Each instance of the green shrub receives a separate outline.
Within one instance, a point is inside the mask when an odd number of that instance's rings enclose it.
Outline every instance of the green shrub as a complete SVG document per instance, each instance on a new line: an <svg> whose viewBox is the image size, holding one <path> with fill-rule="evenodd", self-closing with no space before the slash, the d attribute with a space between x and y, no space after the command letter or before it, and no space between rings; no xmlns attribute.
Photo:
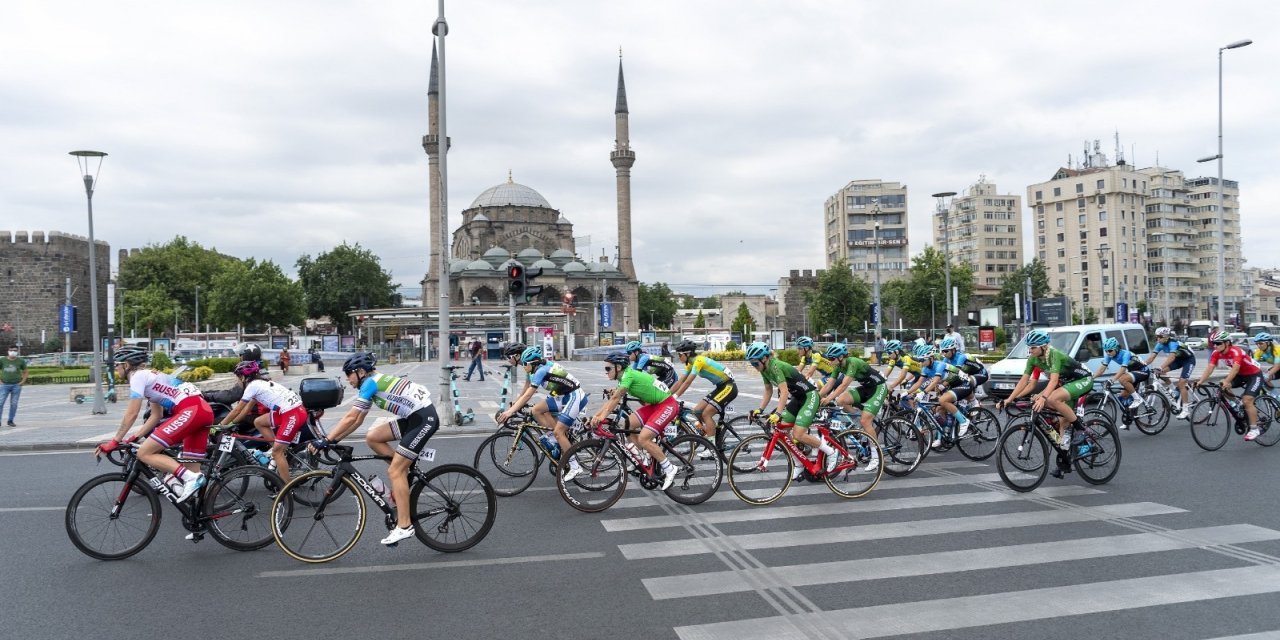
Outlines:
<svg viewBox="0 0 1280 640"><path fill-rule="evenodd" d="M187 366L194 367L205 367L209 368L215 373L231 373L240 360L234 357L225 357L223 358L208 358L190 361Z"/></svg>
<svg viewBox="0 0 1280 640"><path fill-rule="evenodd" d="M1007 331L1003 327L999 327L995 329L995 345L1008 345L1008 338Z"/></svg>
<svg viewBox="0 0 1280 640"><path fill-rule="evenodd" d="M707 357L719 362L734 361L740 361L744 359L745 352L739 348L734 350L714 351L703 352Z"/></svg>
<svg viewBox="0 0 1280 640"><path fill-rule="evenodd" d="M778 350L775 355L781 360L793 366L798 366L800 363L800 355L797 349L788 348L786 349Z"/></svg>
<svg viewBox="0 0 1280 640"><path fill-rule="evenodd" d="M725 352L735 351L740 349L740 345L736 342L731 340L726 343L725 348Z"/></svg>
<svg viewBox="0 0 1280 640"><path fill-rule="evenodd" d="M204 366L199 366L180 373L178 377L185 382L193 382L206 380L214 375L214 371L210 367Z"/></svg>
<svg viewBox="0 0 1280 640"><path fill-rule="evenodd" d="M165 353L161 351L152 351L151 366L153 369L160 370L172 369L174 365L170 357Z"/></svg>

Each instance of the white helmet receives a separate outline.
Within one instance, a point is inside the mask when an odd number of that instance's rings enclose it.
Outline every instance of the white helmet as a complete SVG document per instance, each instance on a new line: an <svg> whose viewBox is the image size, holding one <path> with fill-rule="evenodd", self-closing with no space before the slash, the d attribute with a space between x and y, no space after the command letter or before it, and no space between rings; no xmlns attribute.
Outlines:
<svg viewBox="0 0 1280 640"><path fill-rule="evenodd" d="M1170 337L1173 333L1170 327L1160 327L1156 329L1155 334L1156 337Z"/></svg>

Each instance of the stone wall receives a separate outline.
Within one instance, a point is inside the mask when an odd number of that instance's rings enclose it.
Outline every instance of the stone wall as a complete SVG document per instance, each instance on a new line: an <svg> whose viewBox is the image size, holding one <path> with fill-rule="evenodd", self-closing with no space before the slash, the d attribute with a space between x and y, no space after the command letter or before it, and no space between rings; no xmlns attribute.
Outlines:
<svg viewBox="0 0 1280 640"><path fill-rule="evenodd" d="M815 329L807 326L805 317L807 305L804 297L806 292L816 290L818 277L824 270L794 270L789 271L789 276L779 279L778 296L781 303L782 325L789 341L804 334L812 335Z"/></svg>
<svg viewBox="0 0 1280 640"><path fill-rule="evenodd" d="M24 355L44 352L40 332L45 331L45 341L59 336L59 305L66 301L66 278L71 278L72 302L78 309L78 331L72 334L72 351L92 351L91 311L89 277L89 243L86 237L54 231L0 231L0 326L9 325L12 330L0 332L0 347L6 348L21 342ZM111 257L109 244L99 239L96 243L98 311L101 335L106 336L108 288Z"/></svg>

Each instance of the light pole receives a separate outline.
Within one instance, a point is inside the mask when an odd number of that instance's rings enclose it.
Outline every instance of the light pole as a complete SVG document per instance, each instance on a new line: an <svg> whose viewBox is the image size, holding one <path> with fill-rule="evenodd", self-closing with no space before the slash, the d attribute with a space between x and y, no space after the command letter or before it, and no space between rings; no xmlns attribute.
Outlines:
<svg viewBox="0 0 1280 640"><path fill-rule="evenodd" d="M949 247L948 210L944 204L944 198L956 196L956 192L940 192L932 195L937 199L937 209L942 217L942 227L945 281L944 301L946 306L946 318L948 327L953 323L952 314L952 290L950 276Z"/></svg>
<svg viewBox="0 0 1280 640"><path fill-rule="evenodd" d="M1223 56L1224 50L1239 48L1253 44L1251 39L1243 39L1218 48L1218 153L1214 156L1198 159L1200 163L1216 160L1218 170L1217 193L1218 207L1217 216L1218 255L1217 272L1218 320L1220 328L1225 326L1225 270L1224 221L1225 215L1223 185Z"/></svg>
<svg viewBox="0 0 1280 640"><path fill-rule="evenodd" d="M87 198L88 214L89 268L93 349L93 366L91 370L91 382L94 387L94 402L92 414L106 414L105 401L101 384L101 352L97 287L97 275L96 252L93 228L92 200L96 179L92 172L99 172L103 159L108 154L98 151L78 150L69 153L75 157L82 176ZM95 158L98 166L89 167Z"/></svg>
<svg viewBox="0 0 1280 640"><path fill-rule="evenodd" d="M875 279L873 295L876 312L875 322L876 330L876 340L878 341L882 335L882 328L883 310L881 304L881 293L880 260L878 250L879 213L878 198L873 198L872 202L873 206L871 213L873 224L873 251L875 259ZM806 323L807 321L807 309L806 311Z"/></svg>
<svg viewBox="0 0 1280 640"><path fill-rule="evenodd" d="M931 344L936 334L936 289L930 289L931 307L931 326L928 341Z"/></svg>
<svg viewBox="0 0 1280 640"><path fill-rule="evenodd" d="M200 331L199 310L199 293L200 289L199 285L195 285L195 306L194 311L195 331L198 337ZM205 355L202 349L202 356ZM205 343L202 342L202 348Z"/></svg>

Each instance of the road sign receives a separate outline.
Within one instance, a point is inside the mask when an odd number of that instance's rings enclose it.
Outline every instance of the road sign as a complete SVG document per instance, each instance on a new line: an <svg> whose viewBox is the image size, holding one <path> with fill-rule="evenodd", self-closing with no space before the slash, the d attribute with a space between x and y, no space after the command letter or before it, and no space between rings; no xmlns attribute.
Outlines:
<svg viewBox="0 0 1280 640"><path fill-rule="evenodd" d="M609 328L612 326L612 318L611 303L602 303L600 307L600 327Z"/></svg>
<svg viewBox="0 0 1280 640"><path fill-rule="evenodd" d="M76 331L76 321L75 306L64 304L59 306L60 329L59 330L60 333L70 333Z"/></svg>

